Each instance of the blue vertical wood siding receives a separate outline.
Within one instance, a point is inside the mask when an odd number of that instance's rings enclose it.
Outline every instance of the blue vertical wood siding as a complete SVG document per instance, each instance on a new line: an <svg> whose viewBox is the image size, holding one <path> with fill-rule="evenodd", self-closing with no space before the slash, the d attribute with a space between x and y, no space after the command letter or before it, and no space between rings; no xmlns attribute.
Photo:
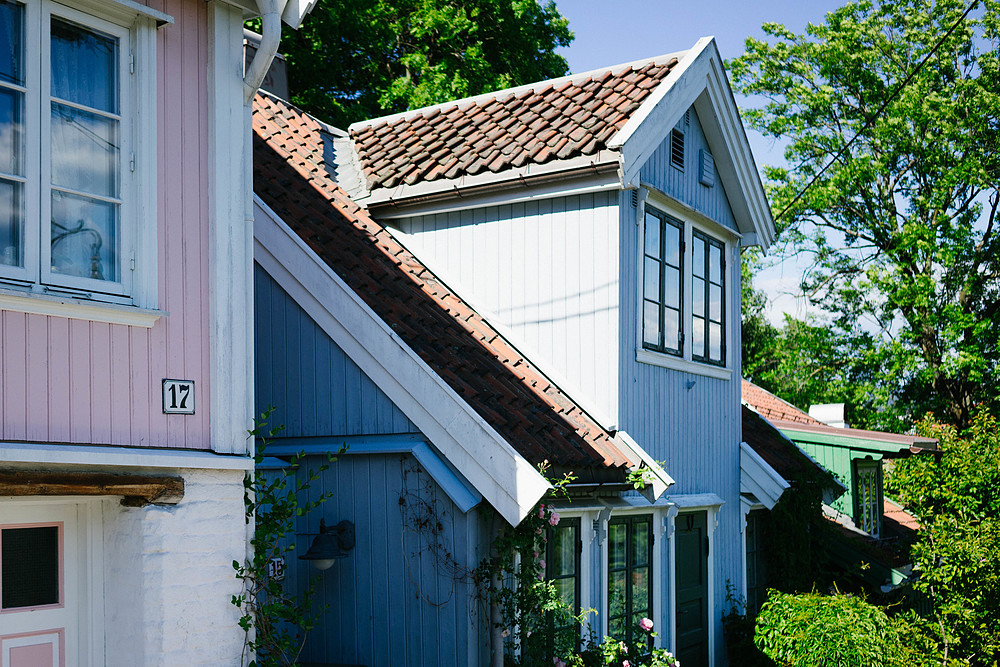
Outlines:
<svg viewBox="0 0 1000 667"><path fill-rule="evenodd" d="M683 115L677 126L685 135L685 156L683 172L670 164L670 136L657 149L640 171L641 182L668 194L697 211L727 227L736 230L736 224L723 183L717 174L712 188L702 185L699 178L699 151L705 150L711 153L696 112L692 106L688 113L689 120L686 124Z"/></svg>
<svg viewBox="0 0 1000 667"><path fill-rule="evenodd" d="M257 415L270 406L277 408L270 423L285 425L282 437L332 436L414 433L419 431L392 402L259 265L255 265L255 389Z"/></svg>
<svg viewBox="0 0 1000 667"><path fill-rule="evenodd" d="M481 642L476 637L485 637L485 620L469 575L479 562L479 513L461 513L411 455L405 455L342 456L306 491L310 500L331 492L332 498L296 523L296 548L288 555L288 587L301 591L312 579L316 585L316 609L327 608L308 638L301 658L303 662L361 665L372 667L463 665L476 663ZM296 556L307 552L322 517L329 527L345 519L355 523L356 547L326 571L318 572ZM309 456L299 471L300 478L323 463L325 458Z"/></svg>

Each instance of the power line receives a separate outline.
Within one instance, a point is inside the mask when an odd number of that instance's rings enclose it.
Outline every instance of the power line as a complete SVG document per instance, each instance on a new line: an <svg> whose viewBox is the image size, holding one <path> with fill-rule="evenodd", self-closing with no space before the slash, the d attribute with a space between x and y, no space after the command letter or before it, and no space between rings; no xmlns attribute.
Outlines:
<svg viewBox="0 0 1000 667"><path fill-rule="evenodd" d="M886 108L910 82L913 78L979 3L979 0L974 0L965 11L902 82L898 84L876 111L855 135L841 149L799 192L775 217L775 220L779 219L793 207L831 166L835 163L848 151L855 141L869 129Z"/></svg>

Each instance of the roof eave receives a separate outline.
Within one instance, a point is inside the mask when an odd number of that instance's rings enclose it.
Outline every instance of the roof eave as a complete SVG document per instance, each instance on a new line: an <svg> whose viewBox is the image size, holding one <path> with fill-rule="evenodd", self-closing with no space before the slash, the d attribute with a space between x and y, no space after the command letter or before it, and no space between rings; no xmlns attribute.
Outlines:
<svg viewBox="0 0 1000 667"><path fill-rule="evenodd" d="M608 144L610 150L619 150L621 154L621 180L625 188L639 186L640 170L689 107L694 105L701 121L720 176L729 189L730 202L745 245L760 245L765 251L775 238L775 225L763 187L714 38L706 37L699 40L684 56Z"/></svg>

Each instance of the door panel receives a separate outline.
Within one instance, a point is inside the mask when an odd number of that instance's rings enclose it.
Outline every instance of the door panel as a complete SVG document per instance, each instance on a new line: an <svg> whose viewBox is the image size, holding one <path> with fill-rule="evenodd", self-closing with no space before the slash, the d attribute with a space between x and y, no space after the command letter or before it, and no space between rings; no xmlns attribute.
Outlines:
<svg viewBox="0 0 1000 667"><path fill-rule="evenodd" d="M0 666L5 667L63 667L79 664L78 652L80 613L83 608L81 578L83 553L78 522L78 506L74 504L32 504L15 502L0 504L0 634Z"/></svg>
<svg viewBox="0 0 1000 667"><path fill-rule="evenodd" d="M705 512L679 514L675 519L676 615L677 657L685 667L708 667L708 553L707 516Z"/></svg>

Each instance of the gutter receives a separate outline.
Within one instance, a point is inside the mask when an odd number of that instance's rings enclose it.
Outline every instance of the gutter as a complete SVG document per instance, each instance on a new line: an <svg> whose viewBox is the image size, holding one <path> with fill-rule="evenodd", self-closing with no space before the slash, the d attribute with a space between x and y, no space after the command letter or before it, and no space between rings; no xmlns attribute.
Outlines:
<svg viewBox="0 0 1000 667"><path fill-rule="evenodd" d="M246 71L244 78L244 98L246 104L251 104L277 52L281 37L281 15L287 0L257 0L262 22L261 33L261 41L252 61Z"/></svg>

